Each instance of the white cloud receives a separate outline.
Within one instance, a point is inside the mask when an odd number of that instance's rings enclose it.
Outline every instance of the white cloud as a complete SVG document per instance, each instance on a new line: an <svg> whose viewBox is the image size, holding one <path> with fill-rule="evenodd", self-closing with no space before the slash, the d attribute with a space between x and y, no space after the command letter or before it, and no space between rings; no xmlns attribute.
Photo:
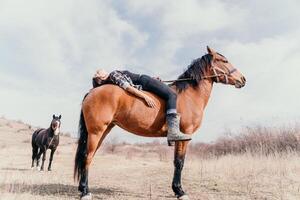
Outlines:
<svg viewBox="0 0 300 200"><path fill-rule="evenodd" d="M141 32L128 22L120 18L113 8L106 2L91 1L89 4L84 1L55 1L47 2L34 0L25 2L13 1L2 1L0 16L0 44L0 52L7 56L2 58L0 64L1 74L0 87L2 99L1 113L18 118L27 119L35 124L40 124L41 119L46 120L48 115L59 110L69 117L64 118L67 124L66 129L75 131L79 110L78 106L84 94L91 85L91 76L97 67L103 67L110 69L135 61L134 53L143 46L147 38L147 34ZM32 112L34 106L36 114Z"/></svg>
<svg viewBox="0 0 300 200"><path fill-rule="evenodd" d="M88 4L83 1L54 1L46 3L42 1L30 1L23 4L16 1L5 1L3 9L5 11L0 13L0 20L2 39L9 45L17 40L15 48L11 50L15 57L15 62L10 64L18 66L8 66L16 71L21 67L26 68L41 78L45 78L51 76L55 76L56 80L69 79L70 82L76 74L76 70L87 69L81 71L86 75L92 72L98 65L107 66L121 65L131 60L134 60L133 53L142 46L147 38L146 34L142 33L129 23L121 19L111 7L103 2L99 5L96 0Z"/></svg>
<svg viewBox="0 0 300 200"><path fill-rule="evenodd" d="M185 38L203 32L213 31L217 31L230 26L234 24L238 25L242 20L242 13L235 6L229 7L224 3L219 1L206 1L202 2L194 0L192 1L170 1L170 4L168 5L168 9L163 18L163 28L168 31L168 36L173 37L181 37Z"/></svg>
<svg viewBox="0 0 300 200"><path fill-rule="evenodd" d="M175 1L171 0L163 1L156 1L150 2L145 0L137 1L132 0L124 6L131 17L130 20L135 21L138 16L144 17L144 20L150 24L154 21L155 23L155 28L159 36L156 38L155 45L149 44L147 45L154 45L150 56L144 61L142 60L144 66L164 66L166 70L162 72L164 75L177 70L183 67L178 65L178 63L174 62L175 56L180 49L185 47L190 40L196 39L196 42L200 40L202 35L208 33L221 30L226 27L229 28L240 25L243 21L244 15L243 9L233 5L229 6L221 1L199 1L195 0L185 1ZM200 50L201 45L198 44ZM196 53L200 52L196 49ZM195 55L198 57L202 55ZM201 46L205 47L206 44ZM190 63L186 63L187 66ZM168 69L172 69L169 72Z"/></svg>

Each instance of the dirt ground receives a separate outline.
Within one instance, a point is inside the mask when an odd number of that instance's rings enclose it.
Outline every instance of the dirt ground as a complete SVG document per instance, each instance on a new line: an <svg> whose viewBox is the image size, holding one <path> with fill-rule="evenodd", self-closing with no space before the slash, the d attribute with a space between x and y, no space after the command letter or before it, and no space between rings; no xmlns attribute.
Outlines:
<svg viewBox="0 0 300 200"><path fill-rule="evenodd" d="M292 153L286 156L254 157L249 155L237 156L228 156L206 160L200 158L190 152L187 157L184 169L182 182L185 190L193 200L224 200L235 199L239 200L250 199L271 199L292 200L300 199L300 160L298 155ZM15 199L27 200L66 199L80 199L77 190L77 184L73 179L73 163L76 146L75 140L68 137L61 137L60 145L55 155L51 172L41 172L30 169L31 161L30 126L19 122L11 121L0 118L0 199L6 200ZM149 147L140 147L136 147L140 154L135 154L134 148L120 148L114 153L108 153L98 152L90 169L89 184L95 199L112 200L141 200L145 199L162 200L175 199L171 186L173 173L172 154L172 149L166 147L160 154L153 153ZM49 155L48 151L45 169L47 169Z"/></svg>

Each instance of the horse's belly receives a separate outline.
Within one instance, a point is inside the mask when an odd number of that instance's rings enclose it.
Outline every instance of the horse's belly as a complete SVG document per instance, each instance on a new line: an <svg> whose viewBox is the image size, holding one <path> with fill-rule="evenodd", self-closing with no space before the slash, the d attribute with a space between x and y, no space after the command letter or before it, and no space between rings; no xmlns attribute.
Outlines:
<svg viewBox="0 0 300 200"><path fill-rule="evenodd" d="M157 100L156 103L157 108L151 108L145 105L145 104L142 100L134 98L131 102L128 102L123 106L119 109L119 113L116 118L116 124L122 128L128 131L138 135L150 137L161 137L166 136L166 127L165 122L164 105L161 105L161 102Z"/></svg>

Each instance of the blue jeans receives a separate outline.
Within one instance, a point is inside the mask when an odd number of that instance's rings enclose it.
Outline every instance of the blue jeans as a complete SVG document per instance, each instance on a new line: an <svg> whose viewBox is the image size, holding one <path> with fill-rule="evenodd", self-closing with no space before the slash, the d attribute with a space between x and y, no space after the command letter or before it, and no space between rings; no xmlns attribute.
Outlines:
<svg viewBox="0 0 300 200"><path fill-rule="evenodd" d="M157 95L166 101L166 109L168 115L169 111L171 113L176 113L176 109L177 95L170 87L158 80L151 77L147 75L141 75L139 79L138 84L142 86L143 90L151 92Z"/></svg>

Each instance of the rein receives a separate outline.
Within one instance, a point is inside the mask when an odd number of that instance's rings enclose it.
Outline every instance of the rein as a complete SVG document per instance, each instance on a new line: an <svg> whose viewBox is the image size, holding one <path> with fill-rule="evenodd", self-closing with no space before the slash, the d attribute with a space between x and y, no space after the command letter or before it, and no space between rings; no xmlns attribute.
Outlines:
<svg viewBox="0 0 300 200"><path fill-rule="evenodd" d="M230 75L238 69L234 68L230 70L227 71L229 72L226 72L223 70L221 68L212 66L212 70L214 74L212 75L205 76L201 77L202 79L215 78L217 83L221 81L220 80L219 77L224 76L225 76L225 83L228 84L228 76ZM179 82L183 81L187 81L196 80L193 78L180 78L182 79L170 80L166 80L161 82L170 83ZM220 72L222 73L218 73L217 70Z"/></svg>

